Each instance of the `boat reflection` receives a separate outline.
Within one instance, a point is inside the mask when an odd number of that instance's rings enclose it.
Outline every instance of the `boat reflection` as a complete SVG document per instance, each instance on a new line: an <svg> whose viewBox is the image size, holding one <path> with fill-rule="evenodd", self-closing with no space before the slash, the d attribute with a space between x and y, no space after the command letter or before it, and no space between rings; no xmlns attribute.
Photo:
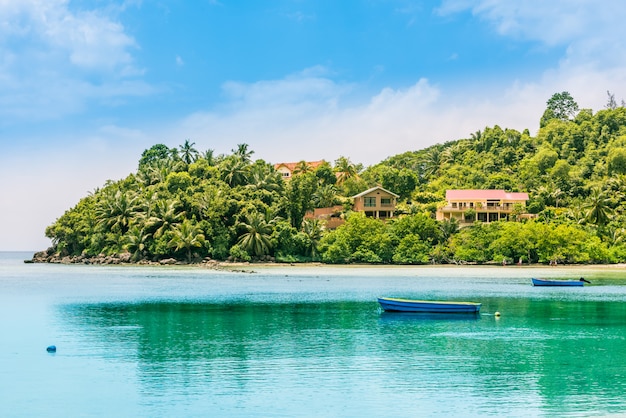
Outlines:
<svg viewBox="0 0 626 418"><path fill-rule="evenodd" d="M468 313L456 313L452 314L448 313L413 312L396 312L382 311L380 314L380 320L383 322L394 322L417 321L475 321L480 319L480 314L476 312Z"/></svg>

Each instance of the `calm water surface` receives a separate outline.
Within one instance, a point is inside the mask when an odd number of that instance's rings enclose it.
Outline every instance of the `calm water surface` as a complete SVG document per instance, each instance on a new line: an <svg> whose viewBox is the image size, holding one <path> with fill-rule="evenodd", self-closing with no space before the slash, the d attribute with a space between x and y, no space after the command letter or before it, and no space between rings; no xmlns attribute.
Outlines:
<svg viewBox="0 0 626 418"><path fill-rule="evenodd" d="M626 268L448 267L249 267L251 273L220 272L194 268L117 267L23 264L32 253L0 253L0 416L13 417L222 417L510 416L602 416L626 414ZM480 315L447 316L381 313L375 297L380 296L476 301L483 303ZM533 288L530 277L578 277L582 274L593 282L583 288ZM45 351L52 343L59 349L54 355Z"/></svg>

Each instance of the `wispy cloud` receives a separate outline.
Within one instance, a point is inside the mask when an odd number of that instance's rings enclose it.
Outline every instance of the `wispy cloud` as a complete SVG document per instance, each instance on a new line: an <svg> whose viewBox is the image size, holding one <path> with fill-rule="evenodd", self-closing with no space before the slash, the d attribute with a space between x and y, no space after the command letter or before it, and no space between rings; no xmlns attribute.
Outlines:
<svg viewBox="0 0 626 418"><path fill-rule="evenodd" d="M0 102L0 116L26 118L34 120L58 117L81 109L85 102L92 99L110 98L112 94L129 95L144 94L150 89L140 79L144 71L135 64L132 53L138 47L134 39L125 32L123 26L102 10L71 11L67 0L5 0L0 2L0 70L0 91L2 95Z"/></svg>
<svg viewBox="0 0 626 418"><path fill-rule="evenodd" d="M360 86L339 83L324 77L309 78L298 74L279 80L271 80L254 83L229 83L224 86L231 105L210 111L197 112L171 127L154 134L154 138L190 137L202 148L212 148L225 153L236 143L248 142L259 158L273 161L327 158L332 161L341 155L350 156L354 162L373 164L391 155L422 148L444 141L468 137L470 133L496 123L520 130L538 125L543 97L538 92L512 88L497 97L469 99L461 95L443 95L440 87L423 78L405 89L384 88L364 100L354 97Z"/></svg>
<svg viewBox="0 0 626 418"><path fill-rule="evenodd" d="M448 15L468 11L492 25L495 31L503 36L536 41L548 46L562 45L567 47L567 59L579 63L588 62L591 58L598 65L608 60L612 63L619 62L620 66L626 63L626 56L623 52L625 44L621 41L626 35L626 9L620 0L599 2L591 0L554 0L548 1L536 0L517 2L502 0L444 0L436 12L442 15Z"/></svg>

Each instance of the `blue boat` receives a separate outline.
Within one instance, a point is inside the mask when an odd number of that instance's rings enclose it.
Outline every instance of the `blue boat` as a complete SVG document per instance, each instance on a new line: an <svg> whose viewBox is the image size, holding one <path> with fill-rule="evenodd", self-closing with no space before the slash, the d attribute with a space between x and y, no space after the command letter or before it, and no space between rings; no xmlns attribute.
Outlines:
<svg viewBox="0 0 626 418"><path fill-rule="evenodd" d="M582 277L578 280L551 280L532 278L532 285L535 286L577 286L579 287L584 286L584 283L591 283Z"/></svg>
<svg viewBox="0 0 626 418"><path fill-rule="evenodd" d="M378 301L384 310L390 312L417 312L440 313L478 313L482 303L467 302L433 301L404 299L398 298L379 297Z"/></svg>

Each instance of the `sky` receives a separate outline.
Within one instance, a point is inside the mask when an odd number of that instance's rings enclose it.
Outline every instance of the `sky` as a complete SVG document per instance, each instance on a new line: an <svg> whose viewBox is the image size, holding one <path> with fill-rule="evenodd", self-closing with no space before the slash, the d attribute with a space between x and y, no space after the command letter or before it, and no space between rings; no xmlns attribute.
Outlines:
<svg viewBox="0 0 626 418"><path fill-rule="evenodd" d="M416 151L438 143L469 137L471 133L496 125L536 134L547 101L555 92L568 91L581 107L598 111L606 106L609 90L619 102L626 94L626 6L621 0L529 0L525 1L495 0L264 0L0 0L0 251L40 251L52 245L44 230L90 192L135 172L142 152L157 143L176 148L189 139L200 152L213 148L216 154L227 154L245 142L257 157L271 163L324 159L332 163L342 155L367 167L405 151Z"/></svg>

